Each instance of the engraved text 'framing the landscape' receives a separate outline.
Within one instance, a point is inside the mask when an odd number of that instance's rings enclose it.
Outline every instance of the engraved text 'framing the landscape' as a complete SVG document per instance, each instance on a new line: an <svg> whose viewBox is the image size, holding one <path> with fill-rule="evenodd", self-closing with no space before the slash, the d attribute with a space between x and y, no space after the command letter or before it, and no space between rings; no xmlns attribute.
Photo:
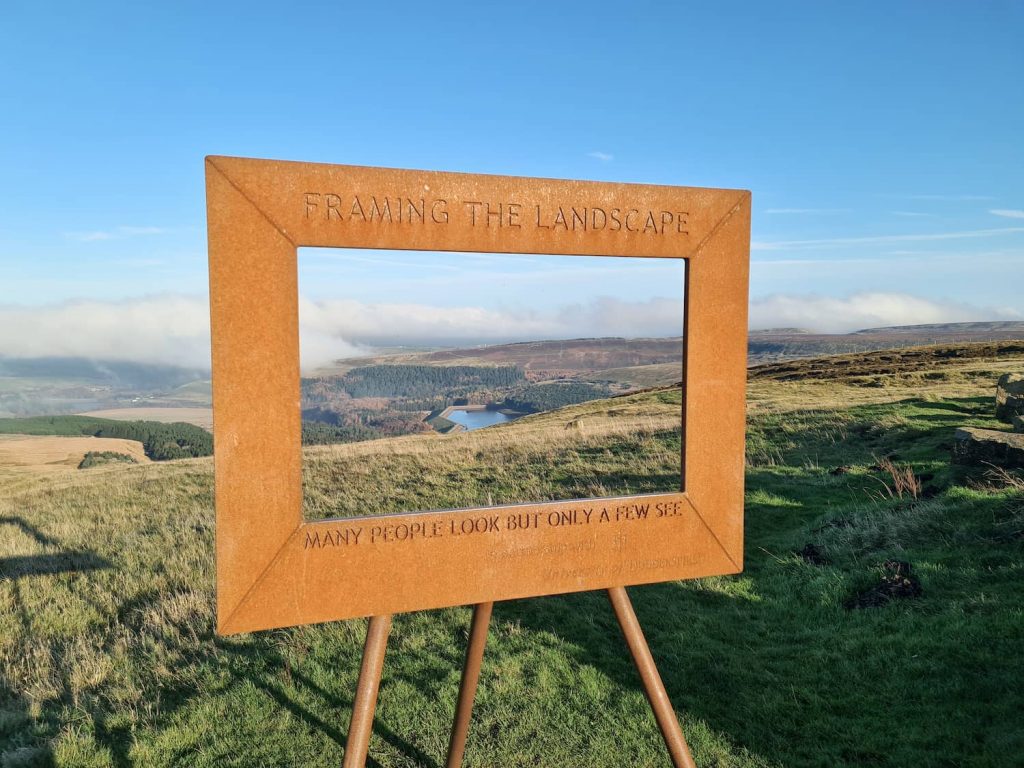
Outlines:
<svg viewBox="0 0 1024 768"><path fill-rule="evenodd" d="M455 204L444 198L366 195L347 195L330 192L306 192L303 196L304 218L341 223L363 223L443 226L448 224L456 217L461 217L472 226L519 229L524 227L554 231L632 233L647 235L689 235L688 224L689 212L648 209L643 207L615 206L547 205L510 202L494 202L467 200Z"/></svg>

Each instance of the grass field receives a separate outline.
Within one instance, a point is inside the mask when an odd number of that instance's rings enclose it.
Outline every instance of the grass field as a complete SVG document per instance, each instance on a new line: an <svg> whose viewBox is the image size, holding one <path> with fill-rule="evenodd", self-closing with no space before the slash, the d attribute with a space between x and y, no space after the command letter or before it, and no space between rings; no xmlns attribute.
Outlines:
<svg viewBox="0 0 1024 768"><path fill-rule="evenodd" d="M587 498L680 489L681 389L583 403L551 412L528 415L503 426L446 435L429 433L386 440L307 448L304 458L304 516L309 519L550 500Z"/></svg>
<svg viewBox="0 0 1024 768"><path fill-rule="evenodd" d="M13 473L38 472L57 472L74 471L87 452L115 452L131 456L138 462L150 462L146 456L141 442L117 438L42 436L10 435L0 435L0 476Z"/></svg>
<svg viewBox="0 0 1024 768"><path fill-rule="evenodd" d="M845 379L753 380L750 389L745 572L737 576L630 589L636 608L699 766L1016 766L1024 752L1024 483L1013 477L949 466L949 444L957 425L991 426L994 372L1024 368L1024 357L943 363L940 376L897 371L880 386ZM211 461L195 459L140 466L108 467L57 477L36 474L0 479L0 766L339 766L366 623L355 621L218 639L213 636L213 521ZM307 449L307 516L346 513L350 500L325 490L339 478L352 478L351 497L378 489L384 478L430 480L386 494L380 512L411 505L424 508L608 490L608 477L639 491L675 487L672 460L679 448L668 422L675 394L663 391L595 402L481 431ZM470 733L467 766L665 766L667 758L609 606L600 592L497 604ZM470 613L462 608L397 616L389 646L371 748L374 766L442 766ZM877 607L850 607L887 592L885 561L908 562L919 589ZM597 468L592 478L558 469L573 462ZM636 444L647 451L638 470L632 458ZM479 459L498 454L500 473Z"/></svg>

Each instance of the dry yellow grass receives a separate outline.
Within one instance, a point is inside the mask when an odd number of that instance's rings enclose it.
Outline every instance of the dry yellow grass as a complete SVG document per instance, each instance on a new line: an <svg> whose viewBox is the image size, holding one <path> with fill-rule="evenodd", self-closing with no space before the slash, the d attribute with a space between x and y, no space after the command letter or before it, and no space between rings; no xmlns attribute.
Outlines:
<svg viewBox="0 0 1024 768"><path fill-rule="evenodd" d="M498 429L491 428L443 435L434 432L395 438L336 445L311 447L304 450L307 461L385 454L392 455L435 454L447 452L477 452L512 444L521 445L561 444L618 435L678 428L681 422L680 405L671 403L656 403L631 396L604 401L604 407L596 408L594 403L586 403L550 412L523 417Z"/></svg>
<svg viewBox="0 0 1024 768"><path fill-rule="evenodd" d="M139 463L147 463L151 460L145 455L142 442L116 438L10 435L0 435L0 473L47 473L77 471L77 466L87 452L93 451L98 452L107 451L128 454Z"/></svg>
<svg viewBox="0 0 1024 768"><path fill-rule="evenodd" d="M679 389L592 402L526 417L498 427L445 435L435 433L342 445L307 448L304 455L304 516L310 519L577 498L594 498L661 490L680 485L681 467L678 436L682 425Z"/></svg>
<svg viewBox="0 0 1024 768"><path fill-rule="evenodd" d="M926 397L938 399L995 395L995 382L1002 373L1024 371L1024 357L1002 359L977 359L961 364L947 364L940 369L929 371L895 372L881 376L844 379L811 379L791 381L757 380L748 383L747 414L754 414L767 410L778 412L817 409L845 408L850 406L894 402L909 398Z"/></svg>

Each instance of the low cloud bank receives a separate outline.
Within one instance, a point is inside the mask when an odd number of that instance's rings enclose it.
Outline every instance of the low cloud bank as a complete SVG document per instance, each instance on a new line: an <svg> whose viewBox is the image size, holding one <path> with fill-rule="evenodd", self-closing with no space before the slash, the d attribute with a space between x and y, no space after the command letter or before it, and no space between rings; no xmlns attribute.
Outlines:
<svg viewBox="0 0 1024 768"><path fill-rule="evenodd" d="M778 294L752 300L750 307L750 329L766 328L797 327L822 333L841 333L876 327L938 323L1024 319L1024 313L1010 308L981 307L950 301L937 301L901 293L865 292L842 298L811 295Z"/></svg>
<svg viewBox="0 0 1024 768"><path fill-rule="evenodd" d="M316 302L300 300L300 320L303 327L320 334L341 333L345 339L364 344L392 344L402 340L413 343L419 342L564 338L570 336L652 336L679 335L682 331L682 303L665 297L633 302L600 296L584 304L567 304L545 311L474 307L442 307L418 304L370 304L349 300Z"/></svg>
<svg viewBox="0 0 1024 768"><path fill-rule="evenodd" d="M342 357L363 353L373 346L403 344L465 344L589 336L668 336L682 333L682 311L678 301L658 298L634 302L599 297L585 304L571 304L540 312L474 307L441 307L418 304L378 304L349 301L316 302L300 299L300 345L303 367L311 369ZM208 368L210 359L208 303L199 297L157 296L114 302L76 301L54 306L28 307L0 307L0 355L13 357L69 356L168 364Z"/></svg>
<svg viewBox="0 0 1024 768"><path fill-rule="evenodd" d="M660 298L632 302L606 297L579 304L567 304L544 312L503 308L441 307L422 304L396 304L300 300L302 366L309 370L338 358L363 353L376 346L403 344L462 344L602 336L642 337L679 335L682 331L682 309L676 300ZM116 302L76 301L54 306L26 307L0 307L0 356L19 357L68 356L209 368L209 306L203 297L154 296ZM798 327L821 332L845 332L869 327L948 322L1024 319L1020 310L937 301L900 293L862 293L843 298L808 295L772 295L751 301L750 328Z"/></svg>
<svg viewBox="0 0 1024 768"><path fill-rule="evenodd" d="M171 364L208 369L210 362L208 303L201 298L180 296L157 296L114 302L79 300L52 306L26 307L0 306L0 355L14 357L84 357L96 359Z"/></svg>
<svg viewBox="0 0 1024 768"><path fill-rule="evenodd" d="M681 335L683 320L681 302L664 298L632 302L601 296L585 304L566 304L548 311L531 311L502 308L464 307L442 307L418 304L372 304L349 300L315 302L307 299L300 299L300 344L303 368L311 369L342 357L356 354L368 347L406 344L451 345L601 336L643 337Z"/></svg>

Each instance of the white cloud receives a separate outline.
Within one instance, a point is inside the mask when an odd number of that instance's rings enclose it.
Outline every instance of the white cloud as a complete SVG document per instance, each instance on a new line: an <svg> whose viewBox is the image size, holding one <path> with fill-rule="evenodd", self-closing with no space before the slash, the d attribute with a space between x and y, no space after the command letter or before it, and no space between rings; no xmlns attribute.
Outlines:
<svg viewBox="0 0 1024 768"><path fill-rule="evenodd" d="M820 248L903 242L916 242L989 237L1024 232L1024 227L1004 227L999 228L928 234L908 234L800 240L782 241L752 241L751 250L759 251L805 248Z"/></svg>
<svg viewBox="0 0 1024 768"><path fill-rule="evenodd" d="M952 250L906 249L895 248L891 250L880 251L879 255L848 257L759 256L751 260L751 267L756 269L780 266L811 267L822 267L829 270L837 270L864 265L881 265L890 270L900 267L922 265L930 268L939 264L968 265L972 268L1000 266L1006 264L1024 263L1024 249L1018 248L983 250Z"/></svg>
<svg viewBox="0 0 1024 768"><path fill-rule="evenodd" d="M159 227L120 226L112 230L104 230L65 233L65 238L80 242L90 242L125 239L140 236L164 234L169 230Z"/></svg>
<svg viewBox="0 0 1024 768"><path fill-rule="evenodd" d="M609 162L614 159L614 155L600 151L593 151L588 153L588 156L603 162Z"/></svg>
<svg viewBox="0 0 1024 768"><path fill-rule="evenodd" d="M519 311L469 306L441 307L412 303L370 304L353 301L300 301L300 342L304 367L307 371L333 360L366 352L368 347L398 343L428 343L471 344L517 340L612 336L637 337L679 335L682 331L681 302L661 297L637 302L605 297L542 311ZM0 355L20 357L63 356L173 364L204 368L209 366L209 308L204 298L184 296L152 296L117 302L76 301L54 306L26 307L0 307ZM1011 308L982 307L958 302L933 300L897 292L864 292L841 298L816 295L776 294L754 299L750 307L750 328L799 327L821 332L843 332L881 326L947 322L1024 319L1022 312Z"/></svg>
<svg viewBox="0 0 1024 768"><path fill-rule="evenodd" d="M796 214L819 215L830 215L835 214L850 213L852 209L842 208L773 208L763 211L767 214Z"/></svg>
<svg viewBox="0 0 1024 768"><path fill-rule="evenodd" d="M877 327L934 323L1004 320L1022 320L1024 315L1012 309L979 307L952 301L938 301L902 293L864 292L842 298L813 295L777 294L755 299L750 304L750 324L751 329L765 328L796 327L818 332L838 333Z"/></svg>
<svg viewBox="0 0 1024 768"><path fill-rule="evenodd" d="M133 268L141 268L158 266L162 266L166 263L163 259L153 258L130 258L126 259L119 259L109 262L115 266Z"/></svg>
<svg viewBox="0 0 1024 768"><path fill-rule="evenodd" d="M962 194L887 194L882 196L885 197L912 200L931 201L956 202L985 201L994 200L994 197L986 195Z"/></svg>
<svg viewBox="0 0 1024 768"><path fill-rule="evenodd" d="M936 218L938 214L920 212L906 211L899 210L901 211L892 211L890 215L910 218Z"/></svg>
<svg viewBox="0 0 1024 768"><path fill-rule="evenodd" d="M1016 209L990 209L989 213L997 216L1015 219L1024 219L1024 210Z"/></svg>
<svg viewBox="0 0 1024 768"><path fill-rule="evenodd" d="M73 301L54 306L30 307L0 306L0 355L22 357L69 356L154 363L167 363L209 368L209 309L205 299L180 296L155 296L116 302L90 301Z"/></svg>
<svg viewBox="0 0 1024 768"><path fill-rule="evenodd" d="M440 307L413 303L371 304L354 301L300 301L300 344L303 366L307 371L339 358L363 353L369 345L403 343L477 343L518 340L604 336L665 336L682 334L682 310L680 301L662 298L631 302L612 298L598 298L586 303L560 306L544 312L472 307ZM0 355L16 357L68 356L156 363L166 363L205 368L209 366L209 306L203 298L182 296L152 296L117 302L75 301L57 305L33 307L0 306Z"/></svg>
<svg viewBox="0 0 1024 768"><path fill-rule="evenodd" d="M638 337L680 335L682 331L682 303L665 297L633 302L601 296L586 303L564 305L547 311L496 309L470 306L458 307L440 307L414 303L367 304L351 300L312 301L300 300L300 324L303 329L302 354L304 367L316 367L344 355L338 351L340 345L388 345L398 343L417 343L474 344L488 342L606 336Z"/></svg>
<svg viewBox="0 0 1024 768"><path fill-rule="evenodd" d="M151 235L162 234L166 232L166 229L159 227L148 227L122 226L116 231L125 236Z"/></svg>
<svg viewBox="0 0 1024 768"><path fill-rule="evenodd" d="M90 242L114 239L114 235L110 232L98 231L92 231L90 232L75 232L65 233L65 237L69 239L81 242Z"/></svg>

